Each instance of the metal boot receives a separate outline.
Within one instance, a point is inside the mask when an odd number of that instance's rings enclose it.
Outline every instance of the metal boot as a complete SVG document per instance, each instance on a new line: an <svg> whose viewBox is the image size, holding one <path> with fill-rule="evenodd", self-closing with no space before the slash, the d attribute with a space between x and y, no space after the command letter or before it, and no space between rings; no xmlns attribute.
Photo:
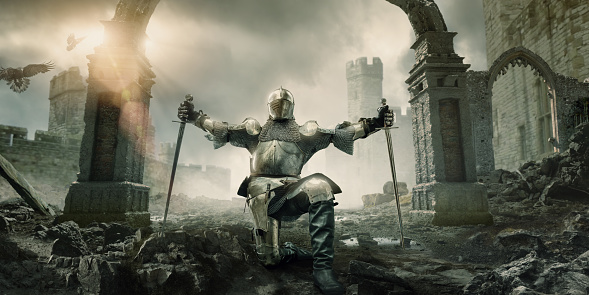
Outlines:
<svg viewBox="0 0 589 295"><path fill-rule="evenodd" d="M345 290L342 284L339 283L332 269L332 265L334 257L334 249L333 245L334 239L334 232L335 224L333 199L326 201L319 201L311 204L309 208L309 230L311 238L313 260L313 275L315 285L319 287L323 294L344 294Z"/></svg>

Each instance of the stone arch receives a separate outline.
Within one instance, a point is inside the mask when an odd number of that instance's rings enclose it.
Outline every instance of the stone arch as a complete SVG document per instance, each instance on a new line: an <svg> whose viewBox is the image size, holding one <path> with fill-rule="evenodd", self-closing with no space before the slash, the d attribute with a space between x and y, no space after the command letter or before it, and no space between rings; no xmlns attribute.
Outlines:
<svg viewBox="0 0 589 295"><path fill-rule="evenodd" d="M486 93L486 97L492 111L492 91L494 83L498 80L499 76L508 73L509 67L522 66L525 68L529 66L535 76L540 77L543 82L547 85L550 102L551 124L552 128L551 132L552 136L557 142L554 143L554 151L559 151L558 143L559 133L558 122L560 117L557 110L556 95L556 86L558 78L556 73L550 67L544 59L530 50L522 46L517 46L505 51L495 60L489 69Z"/></svg>
<svg viewBox="0 0 589 295"><path fill-rule="evenodd" d="M518 66L523 66L525 67L530 66L535 75L538 75L543 78L549 89L549 91L553 91L555 87L555 73L545 61L539 56L530 50L522 46L518 46L510 49L501 54L493 63L489 69L489 79L487 87L487 90L490 95L494 82L498 79L499 75L503 75L507 72L510 65L513 67Z"/></svg>
<svg viewBox="0 0 589 295"><path fill-rule="evenodd" d="M407 15L417 38L424 33L430 31L447 32L447 27L440 11L436 3L432 0L387 0L388 2L401 8Z"/></svg>

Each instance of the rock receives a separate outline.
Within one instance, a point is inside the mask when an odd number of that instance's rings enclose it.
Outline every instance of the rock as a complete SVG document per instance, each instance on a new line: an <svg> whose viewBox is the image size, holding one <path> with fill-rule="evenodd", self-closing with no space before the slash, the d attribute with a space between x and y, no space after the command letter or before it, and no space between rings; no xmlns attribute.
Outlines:
<svg viewBox="0 0 589 295"><path fill-rule="evenodd" d="M413 294L411 291L411 287L406 282L391 271L383 267L373 265L369 263L355 260L351 260L349 264L350 284L358 284L358 294ZM387 293L388 291L393 291L393 293Z"/></svg>
<svg viewBox="0 0 589 295"><path fill-rule="evenodd" d="M62 256L73 257L83 255L87 255L91 253L87 245L83 239L77 223L72 221L68 221L57 225L47 230L47 237L55 240L52 246L52 254Z"/></svg>
<svg viewBox="0 0 589 295"><path fill-rule="evenodd" d="M558 168L560 157L558 154L552 154L542 160L538 173L542 175L549 176L553 176L556 172Z"/></svg>
<svg viewBox="0 0 589 295"><path fill-rule="evenodd" d="M135 229L129 226L116 223L111 223L104 231L104 246L115 243L125 242L126 237L135 235Z"/></svg>
<svg viewBox="0 0 589 295"><path fill-rule="evenodd" d="M374 246L378 245L378 242L368 235L360 235L357 237L358 245L362 247L367 247Z"/></svg>
<svg viewBox="0 0 589 295"><path fill-rule="evenodd" d="M51 254L56 255L70 257L75 257L84 255L89 253L89 251L85 251L81 249L69 240L62 239L58 238L52 244L52 249Z"/></svg>
<svg viewBox="0 0 589 295"><path fill-rule="evenodd" d="M374 207L381 204L390 202L396 199L394 195L377 193L375 194L362 195L362 199L364 206L364 208L367 208Z"/></svg>
<svg viewBox="0 0 589 295"><path fill-rule="evenodd" d="M143 285L149 289L154 289L159 286L163 286L167 282L171 275L174 267L171 265L153 265L146 268L138 270L137 274L139 275L140 281Z"/></svg>
<svg viewBox="0 0 589 295"><path fill-rule="evenodd" d="M507 171L502 169L498 169L490 172L488 182L491 183L503 183L502 176L504 172L509 172Z"/></svg>
<svg viewBox="0 0 589 295"><path fill-rule="evenodd" d="M574 211L568 214L564 221L565 229L567 231L579 231L589 233L589 210L584 211Z"/></svg>
<svg viewBox="0 0 589 295"><path fill-rule="evenodd" d="M502 232L497 235L493 243L493 244L501 249L506 252L513 254L515 258L523 257L531 251L540 254L545 254L547 249L540 237L531 234L523 231L515 231L513 232Z"/></svg>
<svg viewBox="0 0 589 295"><path fill-rule="evenodd" d="M533 251L524 257L499 267L490 272L476 275L463 289L465 295L486 294L510 294L512 290L522 286L529 288L536 280L539 274L543 271L544 261L538 258L536 252Z"/></svg>
<svg viewBox="0 0 589 295"><path fill-rule="evenodd" d="M86 256L81 259L78 269L78 274L77 278L81 285L83 294L98 294L103 295L116 294L120 294L119 285L117 280L120 266L120 262L106 261L101 255L93 255L89 256Z"/></svg>
<svg viewBox="0 0 589 295"><path fill-rule="evenodd" d="M383 186L383 193L386 194L393 195L395 194L393 181L387 181ZM409 192L406 182L397 182L397 190L400 196L408 194Z"/></svg>
<svg viewBox="0 0 589 295"><path fill-rule="evenodd" d="M0 216L0 233L9 233L13 232L13 230L12 226L7 218L3 216Z"/></svg>

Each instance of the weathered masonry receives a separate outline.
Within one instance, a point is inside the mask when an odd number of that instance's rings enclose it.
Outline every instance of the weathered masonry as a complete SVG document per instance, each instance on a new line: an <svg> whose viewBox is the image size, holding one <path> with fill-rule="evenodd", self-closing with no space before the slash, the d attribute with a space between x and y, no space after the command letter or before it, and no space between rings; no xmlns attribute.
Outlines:
<svg viewBox="0 0 589 295"><path fill-rule="evenodd" d="M411 48L415 50L415 63L406 82L409 86L413 123L413 139L415 151L415 163L416 185L412 192L412 217L421 217L435 225L490 224L494 221L488 210L487 193L486 188L477 182L475 148L473 141L472 121L466 79L466 71L469 65L463 63L463 58L454 53L453 42L456 32L448 32L442 16L434 1L424 0L387 0L399 7L407 14L417 39Z"/></svg>
<svg viewBox="0 0 589 295"><path fill-rule="evenodd" d="M586 83L581 82L589 77L589 68L586 64L589 58L589 5L587 1L572 0L568 1L550 0L507 0L497 1L483 0L485 17L489 71L479 72L469 72L469 81L474 106L480 115L476 120L477 150L477 160L481 160L478 173L482 175L496 168L516 170L525 162L539 160L553 152L566 150L571 132L580 122L588 120L589 97Z"/></svg>
<svg viewBox="0 0 589 295"><path fill-rule="evenodd" d="M85 128L80 150L80 170L77 181L72 184L67 195L63 214L60 220L73 220L82 225L95 221L127 221L136 225L147 225L151 222L148 210L149 187L143 184L146 134L148 128L149 106L154 75L145 54L144 42L146 37L145 30L149 20L159 0L146 0L140 1L122 0L118 3L114 18L110 21L102 22L105 27L103 44L95 49L95 54L89 55L89 67L88 90L84 116Z"/></svg>

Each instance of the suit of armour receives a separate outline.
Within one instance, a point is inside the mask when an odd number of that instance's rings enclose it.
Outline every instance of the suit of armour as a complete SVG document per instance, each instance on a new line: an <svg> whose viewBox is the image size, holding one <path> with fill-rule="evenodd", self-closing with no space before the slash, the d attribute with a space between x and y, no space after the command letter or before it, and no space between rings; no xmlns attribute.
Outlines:
<svg viewBox="0 0 589 295"><path fill-rule="evenodd" d="M269 119L263 126L254 118L247 118L240 124L231 124L210 119L206 114L195 112L191 104L183 103L179 109L179 118L193 123L198 127L209 133L215 149L222 147L228 143L234 146L247 149L251 155L250 160L250 174L241 184L238 194L245 197L254 219L254 233L257 257L264 266L274 266L296 260L313 258L313 272L315 283L325 294L343 294L343 286L338 282L332 270L334 230L334 195L341 192L339 186L326 176L318 173L301 178L302 168L316 152L326 148L331 144L351 156L355 140L366 137L382 125L379 119L389 107L385 105L379 109L379 118L362 118L356 123L345 122L332 129L323 129L313 120L300 125L296 122L293 115L294 98L291 92L281 87L269 95L268 102ZM279 244L279 232L280 222L295 220L305 213L309 213L309 229L312 247L311 252L298 248L291 243L287 243L281 248Z"/></svg>

